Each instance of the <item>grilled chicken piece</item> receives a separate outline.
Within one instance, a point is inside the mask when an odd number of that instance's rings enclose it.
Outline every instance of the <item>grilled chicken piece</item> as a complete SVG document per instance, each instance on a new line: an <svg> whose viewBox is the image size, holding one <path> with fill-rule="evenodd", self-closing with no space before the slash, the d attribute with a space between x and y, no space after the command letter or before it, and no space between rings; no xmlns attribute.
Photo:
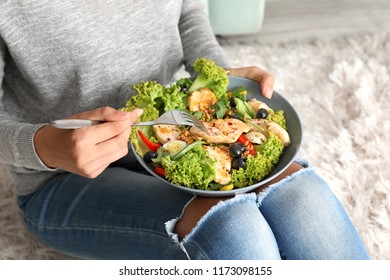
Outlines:
<svg viewBox="0 0 390 280"><path fill-rule="evenodd" d="M189 109L191 112L200 111L207 111L213 105L218 101L215 95L210 89L206 88L203 88L198 91L196 91L192 92L190 96L188 98L188 105Z"/></svg>
<svg viewBox="0 0 390 280"><path fill-rule="evenodd" d="M251 128L250 126L237 119L215 119L210 122L203 122L204 126L205 126L206 130L202 130L195 127L195 126L191 127L190 132L194 138L202 139L209 143L232 143L236 142L239 137L242 133L247 133Z"/></svg>
<svg viewBox="0 0 390 280"><path fill-rule="evenodd" d="M181 133L181 130L180 130L178 125L153 125L153 129L156 135L156 136L160 143L164 144L170 141L175 140L176 140Z"/></svg>
<svg viewBox="0 0 390 280"><path fill-rule="evenodd" d="M269 112L273 110L265 103L254 98L252 99L247 103L251 106L254 111L255 112L256 112L260 109L262 108L267 110Z"/></svg>
<svg viewBox="0 0 390 280"><path fill-rule="evenodd" d="M255 131L251 131L244 135L251 143L256 144L261 144L267 141L267 137L263 134L260 132Z"/></svg>
<svg viewBox="0 0 390 280"><path fill-rule="evenodd" d="M212 159L216 160L216 173L214 179L215 182L222 184L226 184L230 182L231 180L229 173L231 169L231 157L229 153L229 148L227 147L210 146L204 145L205 146L201 146L206 150L208 154Z"/></svg>
<svg viewBox="0 0 390 280"><path fill-rule="evenodd" d="M271 132L281 139L285 147L286 147L291 143L290 138L288 133L286 130L276 123L272 121L264 119L253 119L249 121L254 124L258 126L259 126L265 130L260 132L264 132L266 137L269 137L269 132ZM257 128L253 125L251 129L253 131L257 131Z"/></svg>

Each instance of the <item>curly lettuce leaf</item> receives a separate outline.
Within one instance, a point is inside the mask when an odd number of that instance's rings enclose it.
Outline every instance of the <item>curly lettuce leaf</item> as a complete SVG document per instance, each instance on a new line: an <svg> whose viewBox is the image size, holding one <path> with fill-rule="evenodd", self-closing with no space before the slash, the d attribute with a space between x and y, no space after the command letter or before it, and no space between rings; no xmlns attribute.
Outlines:
<svg viewBox="0 0 390 280"><path fill-rule="evenodd" d="M174 184L181 185L189 188L193 188L205 190L207 189L209 184L213 179L215 175L215 161L208 157L207 156L207 152L203 150L199 145L183 155L178 160L174 160L169 156L164 157L161 163L165 170L166 178Z"/></svg>
<svg viewBox="0 0 390 280"><path fill-rule="evenodd" d="M137 121L139 122L150 121L157 119L164 112L175 109L180 109L184 110L186 106L185 100L186 94L180 91L180 87L177 85L171 85L170 87L166 87L154 81L144 81L132 86L136 93L136 94L127 100L125 107L121 108L122 111L131 111L137 108L142 108L144 112ZM137 153L141 156L148 150L139 137L137 130L141 130L150 140L157 142L152 126L144 126L140 127L133 127L129 140L135 148Z"/></svg>
<svg viewBox="0 0 390 280"><path fill-rule="evenodd" d="M188 90L191 92L198 90L205 87L211 89L219 100L221 97L226 97L227 93L227 87L229 83L229 79L225 69L220 66L216 65L216 63L212 60L204 58L199 58L194 61L193 67L196 73L196 77Z"/></svg>
<svg viewBox="0 0 390 280"><path fill-rule="evenodd" d="M273 111L269 112L268 117L267 115L267 120L269 120L273 121L279 125L286 130L287 130L286 120L285 117L284 112L283 110L279 110L277 111Z"/></svg>
<svg viewBox="0 0 390 280"><path fill-rule="evenodd" d="M247 164L245 169L241 168L238 170L233 170L231 175L232 181L235 187L240 188L257 183L270 173L273 169L275 164L278 162L279 158L283 152L284 146L282 142L278 137L271 133L270 136L264 144L255 146L256 152L255 156L248 156L247 160Z"/></svg>
<svg viewBox="0 0 390 280"><path fill-rule="evenodd" d="M163 110L163 112L167 112L167 111L179 109L180 110L188 110L186 105L186 101L187 95L181 91L181 90L180 86L173 84L169 87L165 89L164 93L161 97L162 100L164 105Z"/></svg>

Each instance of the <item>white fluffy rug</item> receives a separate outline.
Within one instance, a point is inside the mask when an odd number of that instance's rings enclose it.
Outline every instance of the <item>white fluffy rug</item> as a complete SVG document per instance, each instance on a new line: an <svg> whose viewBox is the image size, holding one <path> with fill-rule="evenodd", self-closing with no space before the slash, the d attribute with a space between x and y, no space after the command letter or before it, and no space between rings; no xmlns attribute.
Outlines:
<svg viewBox="0 0 390 280"><path fill-rule="evenodd" d="M221 43L235 66L257 65L272 72L277 78L275 89L286 97L296 108L304 125L304 142L299 156L309 160L330 183L334 191L344 204L366 245L373 259L390 259L390 34L370 34L330 40L318 40L311 42L293 42L268 44L254 39L221 39ZM41 244L24 229L14 199L11 180L1 165L0 168L0 259L51 259L66 258Z"/></svg>
<svg viewBox="0 0 390 280"><path fill-rule="evenodd" d="M286 97L298 111L304 127L304 142L299 156L308 159L311 164L317 167L318 172L325 177L345 206L367 247L373 259L390 259L390 46L390 34L358 35L325 41L319 40L304 43L294 42L276 44L267 44L257 40L239 42L226 39L221 41L226 51L231 57L235 66L244 65L257 65L268 70L275 75L277 80L275 89Z"/></svg>

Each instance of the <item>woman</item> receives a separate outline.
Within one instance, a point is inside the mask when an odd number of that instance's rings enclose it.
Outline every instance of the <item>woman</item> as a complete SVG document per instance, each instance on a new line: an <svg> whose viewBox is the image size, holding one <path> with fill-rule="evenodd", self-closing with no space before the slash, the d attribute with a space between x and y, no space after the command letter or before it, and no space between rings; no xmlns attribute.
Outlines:
<svg viewBox="0 0 390 280"><path fill-rule="evenodd" d="M266 186L267 191L240 195L230 198L201 198L167 187L143 171L128 148L128 139L132 123L138 118L142 110L125 113L114 109L122 107L129 96L129 86L142 80L155 80L163 84L169 83L183 63L192 75L191 65L197 57L207 57L231 71L232 75L242 76L259 82L265 96L271 99L274 80L272 75L256 67L236 68L232 69L215 39L199 1L188 0L142 1L117 0L109 1L96 0L78 1L42 0L22 1L2 1L0 5L0 81L2 81L0 115L0 159L9 166L17 187L18 201L29 229L47 245L72 256L97 259L365 259L368 255L355 229L340 203L323 180L313 170L294 163L280 176ZM57 129L47 124L50 120L68 117L106 120L104 124L72 131Z"/></svg>

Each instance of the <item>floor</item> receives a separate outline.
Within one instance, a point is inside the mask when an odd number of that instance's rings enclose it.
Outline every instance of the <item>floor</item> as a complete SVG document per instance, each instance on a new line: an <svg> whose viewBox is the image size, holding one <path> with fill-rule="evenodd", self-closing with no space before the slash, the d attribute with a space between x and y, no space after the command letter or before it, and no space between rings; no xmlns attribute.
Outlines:
<svg viewBox="0 0 390 280"><path fill-rule="evenodd" d="M362 32L381 31L390 30L390 0L290 0L266 0L265 7L265 14L263 24L261 31L257 34L242 36L234 36L243 39L257 37L267 41L286 41L295 39L302 40L310 39L314 37L336 37L342 35Z"/></svg>

